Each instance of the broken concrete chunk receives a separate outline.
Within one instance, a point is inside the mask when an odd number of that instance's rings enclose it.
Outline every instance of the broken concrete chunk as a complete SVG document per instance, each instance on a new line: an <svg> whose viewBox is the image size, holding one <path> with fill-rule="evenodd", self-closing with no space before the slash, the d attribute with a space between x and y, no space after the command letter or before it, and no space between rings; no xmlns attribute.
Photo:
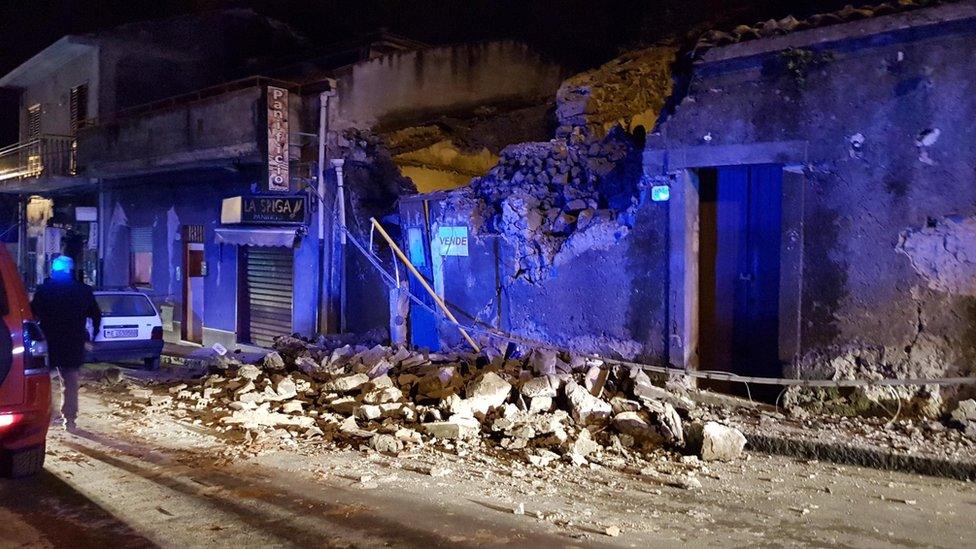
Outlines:
<svg viewBox="0 0 976 549"><path fill-rule="evenodd" d="M267 371L277 371L285 369L285 364L284 360L278 352L272 351L267 354L262 360L262 368Z"/></svg>
<svg viewBox="0 0 976 549"><path fill-rule="evenodd" d="M348 415L353 413L359 405L358 401L352 397L341 397L329 403L329 407L336 412L343 415Z"/></svg>
<svg viewBox="0 0 976 549"><path fill-rule="evenodd" d="M318 375L325 372L326 370L320 363L307 356L297 357L295 361L295 365L298 370L307 375L312 376Z"/></svg>
<svg viewBox="0 0 976 549"><path fill-rule="evenodd" d="M609 369L594 365L589 368L584 378L584 385L589 392L594 396L598 398L602 396L603 390L609 375Z"/></svg>
<svg viewBox="0 0 976 549"><path fill-rule="evenodd" d="M457 416L453 416L447 421L435 422L422 424L422 428L433 437L443 439L467 439L476 437L480 431L480 424L476 419Z"/></svg>
<svg viewBox="0 0 976 549"><path fill-rule="evenodd" d="M372 379L370 385L375 389L380 389L388 387L393 387L395 386L392 379L388 375L384 375Z"/></svg>
<svg viewBox="0 0 976 549"><path fill-rule="evenodd" d="M418 444L422 442L422 438L420 433L412 429L406 428L399 428L393 435L399 440L406 442L414 443Z"/></svg>
<svg viewBox="0 0 976 549"><path fill-rule="evenodd" d="M356 409L355 414L356 417L365 421L371 421L379 419L382 415L383 411L379 406L368 404L360 406Z"/></svg>
<svg viewBox="0 0 976 549"><path fill-rule="evenodd" d="M402 442L392 435L386 434L377 434L372 436L369 443L370 447L380 453L395 454L404 448Z"/></svg>
<svg viewBox="0 0 976 549"><path fill-rule="evenodd" d="M244 364L238 369L237 374L238 377L248 380L253 381L255 380L262 374L261 369L254 365L250 364Z"/></svg>
<svg viewBox="0 0 976 549"><path fill-rule="evenodd" d="M269 412L265 407L252 410L236 410L229 416L221 418L221 422L227 424L239 424L246 428L289 426L294 426L306 428L313 426L315 421L314 418L301 415L292 415L281 413Z"/></svg>
<svg viewBox="0 0 976 549"><path fill-rule="evenodd" d="M324 391L344 393L353 391L369 381L369 377L365 374L361 373L345 375L323 383L320 388Z"/></svg>
<svg viewBox="0 0 976 549"><path fill-rule="evenodd" d="M302 402L295 400L291 400L283 404L281 408L281 412L287 414L299 414L303 412L303 407Z"/></svg>
<svg viewBox="0 0 976 549"><path fill-rule="evenodd" d="M976 400L972 399L967 399L959 402L955 410L951 414L952 419L960 423L964 423L970 421L976 421Z"/></svg>
<svg viewBox="0 0 976 549"><path fill-rule="evenodd" d="M510 383L494 372L487 372L477 379L468 383L465 389L466 401L468 406L472 412L484 414L493 408L502 406L508 398L512 388Z"/></svg>
<svg viewBox="0 0 976 549"><path fill-rule="evenodd" d="M540 413L552 411L554 404L554 400L552 397L544 396L537 396L529 399L529 413Z"/></svg>
<svg viewBox="0 0 976 549"><path fill-rule="evenodd" d="M397 402L403 399L403 395L400 389L393 387L383 387L385 388L374 389L364 394L363 398L363 402L371 404L380 404Z"/></svg>
<svg viewBox="0 0 976 549"><path fill-rule="evenodd" d="M588 429L582 429L576 439L569 443L567 449L568 453L572 453L585 457L602 450L602 447L592 439L592 436Z"/></svg>
<svg viewBox="0 0 976 549"><path fill-rule="evenodd" d="M703 424L699 423L691 424L685 434L685 438L689 449L704 460L729 461L739 458L746 443L746 437L737 429L723 425L713 421L708 421Z"/></svg>
<svg viewBox="0 0 976 549"><path fill-rule="evenodd" d="M351 357L355 355L355 351L352 346L346 344L345 346L334 349L328 359L323 359L322 366L327 369L334 371L342 367L350 361Z"/></svg>
<svg viewBox="0 0 976 549"><path fill-rule="evenodd" d="M558 387L561 383L552 376L541 376L530 379L521 386L520 391L526 398L543 397L556 397Z"/></svg>
<svg viewBox="0 0 976 549"><path fill-rule="evenodd" d="M695 403L690 398L673 393L663 388L651 384L649 378L646 382L635 380L634 387L634 394L639 398L657 400L665 402L679 409L690 410L695 408ZM647 374L644 374L645 379Z"/></svg>
<svg viewBox="0 0 976 549"><path fill-rule="evenodd" d="M529 363L533 371L539 375L547 375L556 373L556 351L549 349L535 349L530 355Z"/></svg>
<svg viewBox="0 0 976 549"><path fill-rule="evenodd" d="M650 443L659 444L663 442L664 438L649 422L647 418L643 417L639 412L628 412L618 413L613 419L613 426L620 432L629 435L636 441L642 443Z"/></svg>
<svg viewBox="0 0 976 549"><path fill-rule="evenodd" d="M550 463L559 459L559 455L549 450L541 449L535 454L530 454L528 457L529 462L533 465L540 467L545 467Z"/></svg>
<svg viewBox="0 0 976 549"><path fill-rule="evenodd" d="M579 385L574 381L568 381L564 388L573 419L583 425L606 420L609 416L612 410L610 404L594 396L584 388Z"/></svg>
<svg viewBox="0 0 976 549"><path fill-rule="evenodd" d="M382 359L370 367L366 368L364 371L369 377L371 379L377 378L382 376L386 376L393 366L389 361Z"/></svg>
<svg viewBox="0 0 976 549"><path fill-rule="evenodd" d="M632 412L640 410L641 406L639 402L627 399L620 396L616 396L610 399L610 403L614 414L618 414L622 412L630 411Z"/></svg>
<svg viewBox="0 0 976 549"><path fill-rule="evenodd" d="M287 400L297 396L297 387L295 382L291 376L286 376L274 383L274 390L277 400Z"/></svg>
<svg viewBox="0 0 976 549"><path fill-rule="evenodd" d="M650 412L657 426L659 431L669 443L679 445L684 443L684 433L680 416L672 405L666 402L661 402L653 400L642 399L642 403L646 409Z"/></svg>

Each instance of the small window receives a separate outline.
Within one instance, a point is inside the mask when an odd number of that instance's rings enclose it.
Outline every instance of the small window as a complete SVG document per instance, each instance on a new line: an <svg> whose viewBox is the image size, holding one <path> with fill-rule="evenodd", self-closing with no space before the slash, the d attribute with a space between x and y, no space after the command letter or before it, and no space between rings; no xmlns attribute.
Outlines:
<svg viewBox="0 0 976 549"><path fill-rule="evenodd" d="M27 133L26 137L27 141L39 138L41 133L41 105L39 104L28 107L27 114L26 129Z"/></svg>
<svg viewBox="0 0 976 549"><path fill-rule="evenodd" d="M134 227L130 229L131 251L131 284L134 286L151 287L152 283L153 250L152 241L153 233L151 227Z"/></svg>
<svg viewBox="0 0 976 549"><path fill-rule="evenodd" d="M76 134L78 130L84 127L88 119L88 84L83 84L71 89L70 96L70 126L72 135Z"/></svg>

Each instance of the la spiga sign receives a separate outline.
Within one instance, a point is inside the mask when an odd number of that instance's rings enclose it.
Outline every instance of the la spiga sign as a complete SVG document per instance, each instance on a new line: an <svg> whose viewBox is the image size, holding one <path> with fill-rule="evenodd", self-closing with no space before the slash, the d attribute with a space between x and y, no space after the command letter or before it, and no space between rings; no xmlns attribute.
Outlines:
<svg viewBox="0 0 976 549"><path fill-rule="evenodd" d="M306 197L248 196L241 199L241 223L262 224L305 224L307 205Z"/></svg>

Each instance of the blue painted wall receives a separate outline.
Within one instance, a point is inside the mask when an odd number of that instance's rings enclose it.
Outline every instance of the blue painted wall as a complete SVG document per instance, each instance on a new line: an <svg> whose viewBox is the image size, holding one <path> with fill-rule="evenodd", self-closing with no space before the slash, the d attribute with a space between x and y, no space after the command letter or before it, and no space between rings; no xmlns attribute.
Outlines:
<svg viewBox="0 0 976 549"><path fill-rule="evenodd" d="M219 226L221 200L225 198L249 193L260 175L252 168L234 172L220 170L191 172L118 181L106 184L107 220L103 286L127 286L130 281L130 229L134 227L153 227L153 256L152 287L144 289L157 305L173 306L174 321L182 321L182 244L180 230L181 225L203 225L205 229L205 258L208 268L204 281L204 327L230 332L237 331L238 271L238 246L215 243L215 229ZM316 238L302 237L300 246L295 250L294 329L305 334L315 334L319 245Z"/></svg>

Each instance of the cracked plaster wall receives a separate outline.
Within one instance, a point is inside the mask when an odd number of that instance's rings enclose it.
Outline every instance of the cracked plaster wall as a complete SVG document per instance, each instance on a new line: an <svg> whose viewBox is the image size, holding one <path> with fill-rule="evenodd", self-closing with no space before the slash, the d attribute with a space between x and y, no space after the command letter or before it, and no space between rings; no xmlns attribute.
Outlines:
<svg viewBox="0 0 976 549"><path fill-rule="evenodd" d="M915 28L873 37L871 43L851 41L819 46L813 62L790 69L791 52L780 52L696 66L689 92L647 149L652 150L698 147L707 153L708 147L794 141L806 142L805 158L790 159L805 163L803 275L800 357L787 374L815 377L934 377L972 373L976 362L976 299L972 275L973 217L976 213L976 126L968 122L976 117L976 97L972 92L972 76L976 71L976 23L965 26ZM916 388L902 393L931 397ZM937 392L927 403L940 401Z"/></svg>

